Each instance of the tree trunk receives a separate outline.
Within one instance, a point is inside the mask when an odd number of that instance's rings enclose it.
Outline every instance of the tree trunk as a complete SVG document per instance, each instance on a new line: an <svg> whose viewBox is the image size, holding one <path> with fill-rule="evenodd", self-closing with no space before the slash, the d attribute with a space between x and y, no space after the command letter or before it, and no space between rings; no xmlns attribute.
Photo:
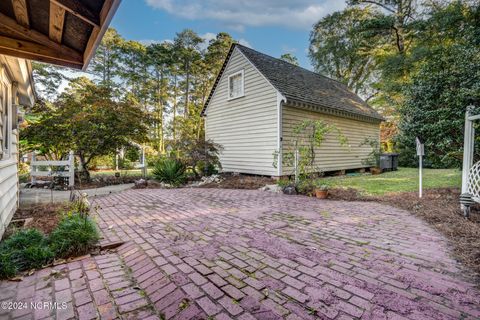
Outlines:
<svg viewBox="0 0 480 320"><path fill-rule="evenodd" d="M186 64L186 83L185 102L184 117L187 118L188 118L189 114L188 106L189 100L189 91L190 73L189 66L189 62L187 59Z"/></svg>
<svg viewBox="0 0 480 320"><path fill-rule="evenodd" d="M163 87L162 87L164 79L164 75L162 71L161 73L160 82L160 93L159 91L160 97L159 115L160 123L159 131L160 137L160 153L164 153L165 152L164 143L164 126L163 111L163 107L164 103L163 100Z"/></svg>
<svg viewBox="0 0 480 320"><path fill-rule="evenodd" d="M80 162L81 172L79 172L79 175L80 179L84 179L86 182L90 182L91 180L90 174L88 168L88 162L90 161L86 161L84 155L81 153L79 153L79 158Z"/></svg>
<svg viewBox="0 0 480 320"><path fill-rule="evenodd" d="M174 80L174 87L173 106L173 114L172 127L173 139L175 142L176 138L176 118L177 100L177 76L175 73Z"/></svg>

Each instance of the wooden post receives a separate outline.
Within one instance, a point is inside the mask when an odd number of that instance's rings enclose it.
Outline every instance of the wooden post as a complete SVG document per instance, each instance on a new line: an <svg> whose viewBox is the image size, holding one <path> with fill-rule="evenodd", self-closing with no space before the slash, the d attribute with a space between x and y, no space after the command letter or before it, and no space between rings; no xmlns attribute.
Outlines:
<svg viewBox="0 0 480 320"><path fill-rule="evenodd" d="M462 174L462 186L461 193L468 193L469 173L470 169L473 164L474 137L475 134L474 129L472 124L472 120L469 119L474 108L474 106L468 106L466 110L465 117L464 147L463 159Z"/></svg>
<svg viewBox="0 0 480 320"><path fill-rule="evenodd" d="M31 183L32 185L36 183L36 179L34 175L35 169L35 167L34 163L36 160L35 151L32 152L32 156L30 168Z"/></svg>
<svg viewBox="0 0 480 320"><path fill-rule="evenodd" d="M70 151L69 156L69 187L72 188L73 188L74 184L75 174L75 166L74 155L73 151Z"/></svg>

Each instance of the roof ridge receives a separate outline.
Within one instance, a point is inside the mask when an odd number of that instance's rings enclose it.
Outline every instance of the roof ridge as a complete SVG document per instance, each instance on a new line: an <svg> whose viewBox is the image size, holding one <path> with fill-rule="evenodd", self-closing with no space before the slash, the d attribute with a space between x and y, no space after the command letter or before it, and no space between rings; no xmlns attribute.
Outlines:
<svg viewBox="0 0 480 320"><path fill-rule="evenodd" d="M326 79L336 82L340 84L346 88L348 90L350 90L347 85L346 85L340 81L324 75L318 72L313 71L299 65L296 65L287 61L281 59L267 54L254 49L238 43L233 44L237 46L256 52L256 53L281 62L284 63L288 64L292 66L303 70Z"/></svg>
<svg viewBox="0 0 480 320"><path fill-rule="evenodd" d="M238 43L234 43L230 48L218 75L202 110L201 115L204 116L207 108L219 82L222 77L235 49L248 60L252 67L256 68L275 89L290 100L298 100L308 104L346 112L353 115L361 115L371 119L382 120L383 118L378 111L371 107L361 98L344 84L339 81L288 62L261 52Z"/></svg>

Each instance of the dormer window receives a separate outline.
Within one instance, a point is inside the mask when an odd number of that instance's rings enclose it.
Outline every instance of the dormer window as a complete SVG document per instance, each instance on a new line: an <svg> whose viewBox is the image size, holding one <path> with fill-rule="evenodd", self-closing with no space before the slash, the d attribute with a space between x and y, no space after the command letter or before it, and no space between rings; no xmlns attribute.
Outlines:
<svg viewBox="0 0 480 320"><path fill-rule="evenodd" d="M229 100L238 98L244 96L244 72L245 71L241 70L237 72L230 75L229 74L228 80L228 84Z"/></svg>

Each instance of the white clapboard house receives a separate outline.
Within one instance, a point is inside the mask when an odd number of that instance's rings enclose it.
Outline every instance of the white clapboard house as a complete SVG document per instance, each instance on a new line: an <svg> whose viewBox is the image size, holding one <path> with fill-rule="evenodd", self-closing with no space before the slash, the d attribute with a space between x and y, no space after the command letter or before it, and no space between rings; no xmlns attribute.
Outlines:
<svg viewBox="0 0 480 320"><path fill-rule="evenodd" d="M238 44L234 44L228 54L202 112L205 119L206 138L223 145L223 150L220 157L223 171L273 176L277 177L293 174L292 166L283 165L281 159L274 165L274 154L282 155L281 151L291 147L293 128L304 119L321 119L334 124L347 137L349 148L342 147L334 135L329 135L321 147L316 149L316 166L324 171L332 171L363 168L369 166L365 161L372 150L370 146L361 143L366 139L379 138L380 124L383 118L357 95L348 90L346 86L337 81Z"/></svg>

